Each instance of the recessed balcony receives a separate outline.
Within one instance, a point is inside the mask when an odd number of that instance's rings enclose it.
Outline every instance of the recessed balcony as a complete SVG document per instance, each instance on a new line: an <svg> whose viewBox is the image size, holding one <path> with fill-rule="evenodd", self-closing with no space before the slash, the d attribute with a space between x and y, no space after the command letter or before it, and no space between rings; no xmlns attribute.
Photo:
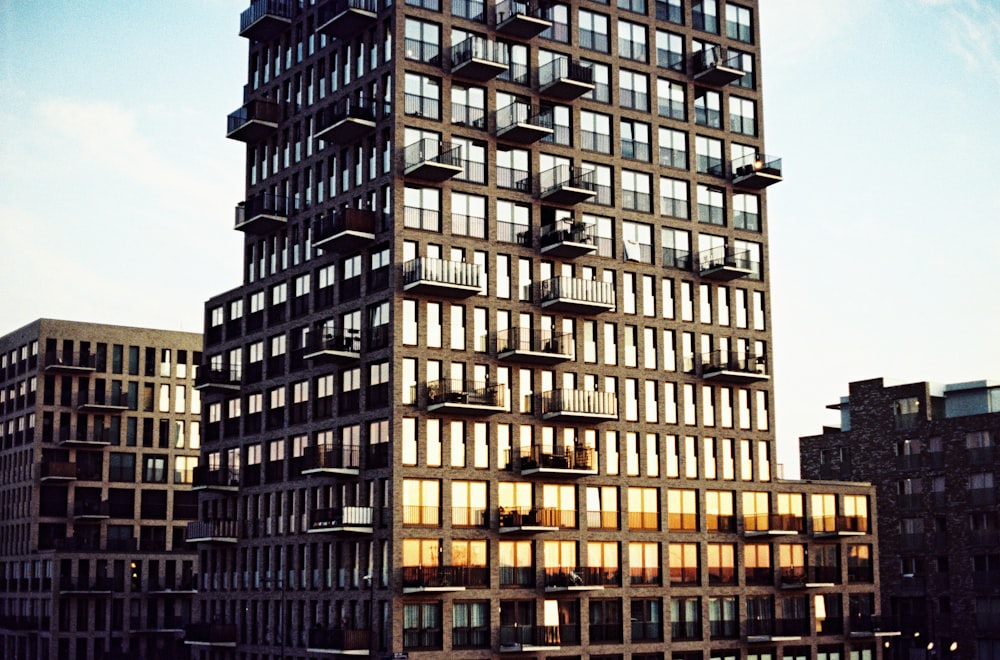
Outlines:
<svg viewBox="0 0 1000 660"><path fill-rule="evenodd" d="M557 509L546 508L538 509L528 507L508 508L501 507L498 509L499 529L500 534L530 534L544 532L558 531L561 512Z"/></svg>
<svg viewBox="0 0 1000 660"><path fill-rule="evenodd" d="M779 584L782 589L789 590L800 589L831 588L835 586L839 576L839 570L835 567L822 567L818 566L806 567L782 567L778 569Z"/></svg>
<svg viewBox="0 0 1000 660"><path fill-rule="evenodd" d="M192 521L188 523L186 540L190 543L216 543L235 544L238 539L238 524L236 520L211 520L207 521Z"/></svg>
<svg viewBox="0 0 1000 660"><path fill-rule="evenodd" d="M444 296L456 298L463 298L482 293L483 279L480 266L474 263L453 261L424 257L419 257L403 264L403 290L409 292Z"/></svg>
<svg viewBox="0 0 1000 660"><path fill-rule="evenodd" d="M760 190L783 180L782 173L782 158L771 156L765 154L754 154L732 161L731 165L734 187L753 190Z"/></svg>
<svg viewBox="0 0 1000 660"><path fill-rule="evenodd" d="M801 533L804 529L804 521L803 517L786 514L750 514L743 517L743 528L745 537L775 536L796 535Z"/></svg>
<svg viewBox="0 0 1000 660"><path fill-rule="evenodd" d="M359 474L360 468L360 446L352 444L333 443L329 445L318 445L306 447L299 461L301 475L314 475L333 474L355 476Z"/></svg>
<svg viewBox="0 0 1000 660"><path fill-rule="evenodd" d="M39 466L39 477L41 481L72 481L77 479L77 466L75 462L67 461L43 461Z"/></svg>
<svg viewBox="0 0 1000 660"><path fill-rule="evenodd" d="M403 594L464 591L468 588L489 588L489 568L482 566L403 566L402 571Z"/></svg>
<svg viewBox="0 0 1000 660"><path fill-rule="evenodd" d="M500 626L500 652L528 653L560 650L560 626L515 625Z"/></svg>
<svg viewBox="0 0 1000 660"><path fill-rule="evenodd" d="M575 99L594 90L593 75L592 67L571 61L567 58L559 58L539 67L537 72L539 95L566 101Z"/></svg>
<svg viewBox="0 0 1000 660"><path fill-rule="evenodd" d="M471 36L450 49L449 54L451 72L453 76L467 80L482 82L489 81L508 70L508 62L507 49L495 42L475 36Z"/></svg>
<svg viewBox="0 0 1000 660"><path fill-rule="evenodd" d="M504 361L532 364L551 365L562 363L573 359L573 334L556 334L547 330L538 331L525 328L511 328L496 333L497 359Z"/></svg>
<svg viewBox="0 0 1000 660"><path fill-rule="evenodd" d="M766 372L767 365L765 356L757 356L751 353L740 353L733 351L714 351L702 356L702 379L720 382L742 384L767 381L770 377Z"/></svg>
<svg viewBox="0 0 1000 660"><path fill-rule="evenodd" d="M184 643L190 645L225 647L235 648L237 640L237 627L233 624L209 623L197 623L185 626Z"/></svg>
<svg viewBox="0 0 1000 660"><path fill-rule="evenodd" d="M227 138L236 140L251 144L256 143L266 138L276 131L280 117L280 108L276 101L268 99L256 99L227 116Z"/></svg>
<svg viewBox="0 0 1000 660"><path fill-rule="evenodd" d="M574 477L598 474L596 449L588 447L549 447L537 445L513 450L514 459L513 464L522 476L537 475L549 477Z"/></svg>
<svg viewBox="0 0 1000 660"><path fill-rule="evenodd" d="M447 412L456 414L479 415L487 415L504 410L506 389L504 385L460 379L445 379L428 383L426 388L427 396L427 412Z"/></svg>
<svg viewBox="0 0 1000 660"><path fill-rule="evenodd" d="M253 234L266 234L286 225L289 212L288 198L268 192L262 192L237 205L235 212L235 230Z"/></svg>
<svg viewBox="0 0 1000 660"><path fill-rule="evenodd" d="M545 568L545 592L599 591L604 589L608 581L606 574L608 569L600 568L576 567L577 568L559 567L557 568ZM612 582L611 586L618 586L620 582ZM617 570L612 571L617 575Z"/></svg>
<svg viewBox="0 0 1000 660"><path fill-rule="evenodd" d="M744 76L747 72L743 70L740 54L729 54L722 47L714 46L693 54L692 60L692 68L694 80L701 84L719 87L726 85Z"/></svg>
<svg viewBox="0 0 1000 660"><path fill-rule="evenodd" d="M96 356L88 353L46 353L45 358L45 373L61 373L77 375L88 375L96 370Z"/></svg>
<svg viewBox="0 0 1000 660"><path fill-rule="evenodd" d="M518 0L502 0L496 3L495 12L495 28L497 32L506 36L524 40L530 39L553 26L552 22L545 17L545 13L537 3Z"/></svg>
<svg viewBox="0 0 1000 660"><path fill-rule="evenodd" d="M849 617L850 633L851 638L878 637L901 636L901 627L898 620L891 616L871 615L865 615L857 614Z"/></svg>
<svg viewBox="0 0 1000 660"><path fill-rule="evenodd" d="M108 577L98 577L92 578L80 576L75 579L70 576L63 576L59 582L59 594L65 594L112 593L112 580Z"/></svg>
<svg viewBox="0 0 1000 660"><path fill-rule="evenodd" d="M364 534L369 535L373 533L373 508L369 506L345 506L320 509L312 511L308 533L331 533Z"/></svg>
<svg viewBox="0 0 1000 660"><path fill-rule="evenodd" d="M593 234L593 226L579 221L560 220L542 227L540 237L540 250L542 254L567 258L572 258L592 254L598 250Z"/></svg>
<svg viewBox="0 0 1000 660"><path fill-rule="evenodd" d="M596 172L566 165L558 165L550 169L540 173L538 179L538 185L539 195L542 200L553 203L567 205L573 205L587 201L596 196L597 187L594 178Z"/></svg>
<svg viewBox="0 0 1000 660"><path fill-rule="evenodd" d="M255 41L265 41L273 39L279 35L290 25L296 3L291 0L253 0L249 8L241 12L239 36Z"/></svg>
<svg viewBox="0 0 1000 660"><path fill-rule="evenodd" d="M516 144L531 144L554 134L554 122L552 110L534 108L529 104L521 102L515 102L495 111L495 123L497 139Z"/></svg>
<svg viewBox="0 0 1000 660"><path fill-rule="evenodd" d="M241 385L241 369L235 366L203 364L198 370L195 380L195 389L205 392L238 392Z"/></svg>
<svg viewBox="0 0 1000 660"><path fill-rule="evenodd" d="M348 330L322 330L310 333L304 356L306 360L312 360L316 363L325 363L344 364L359 361L362 343L359 329L350 329Z"/></svg>
<svg viewBox="0 0 1000 660"><path fill-rule="evenodd" d="M563 276L552 278L541 283L541 306L552 310L585 314L594 314L609 311L615 309L615 296L612 284L608 282Z"/></svg>
<svg viewBox="0 0 1000 660"><path fill-rule="evenodd" d="M812 531L814 536L819 538L861 536L868 533L868 519L864 516L853 516L837 515L835 516L813 516L812 521Z"/></svg>
<svg viewBox="0 0 1000 660"><path fill-rule="evenodd" d="M330 654L352 656L369 656L371 645L370 631L366 629L330 628L311 628L308 634L307 652L311 654Z"/></svg>
<svg viewBox="0 0 1000 660"><path fill-rule="evenodd" d="M193 471L192 480L192 490L199 491L232 493L239 491L239 473L231 468L210 468L206 466L196 466Z"/></svg>
<svg viewBox="0 0 1000 660"><path fill-rule="evenodd" d="M313 224L313 246L326 252L331 252L335 253L357 251L367 246L374 240L376 233L381 227L378 226L378 214L373 211L361 209L348 208L334 211L319 218Z"/></svg>
<svg viewBox="0 0 1000 660"><path fill-rule="evenodd" d="M194 575L188 574L187 575L168 577L161 581L158 577L152 578L147 588L147 593L154 594L196 594L198 591L197 579Z"/></svg>
<svg viewBox="0 0 1000 660"><path fill-rule="evenodd" d="M542 419L555 419L565 421L611 421L618 420L617 393L586 390L564 389L558 389L542 393Z"/></svg>
<svg viewBox="0 0 1000 660"><path fill-rule="evenodd" d="M464 168L461 153L461 146L453 146L448 142L439 141L432 139L423 139L405 147L403 153L404 175L429 181L440 182L447 180L463 172Z"/></svg>
<svg viewBox="0 0 1000 660"><path fill-rule="evenodd" d="M366 135L375 130L377 117L376 112L377 104L349 98L333 104L321 110L317 115L315 122L316 129L315 138L336 145L348 145L358 141Z"/></svg>
<svg viewBox="0 0 1000 660"><path fill-rule="evenodd" d="M108 500L83 500L74 502L73 515L75 520L102 520L110 517L110 510Z"/></svg>
<svg viewBox="0 0 1000 660"><path fill-rule="evenodd" d="M58 441L60 445L98 448L110 445L112 440L111 432L109 427L95 427L89 431L83 427L78 427L74 436L71 432L71 428L61 428Z"/></svg>
<svg viewBox="0 0 1000 660"><path fill-rule="evenodd" d="M127 393L107 393L99 391L94 393L93 399L87 392L81 392L78 399L77 405L77 409L84 412L105 413L113 414L122 412L128 410L128 397Z"/></svg>
<svg viewBox="0 0 1000 660"><path fill-rule="evenodd" d="M805 619L747 619L745 622L746 638L747 643L765 643L781 641L796 641L809 634L809 620Z"/></svg>
<svg viewBox="0 0 1000 660"><path fill-rule="evenodd" d="M726 246L719 246L698 252L697 266L700 276L704 278L719 281L729 281L755 274L759 269L759 263L751 260L751 254L749 250L739 250Z"/></svg>
<svg viewBox="0 0 1000 660"><path fill-rule="evenodd" d="M342 39L361 34L376 22L378 9L378 3L374 0L333 0L320 7L317 17L317 31L335 38Z"/></svg>

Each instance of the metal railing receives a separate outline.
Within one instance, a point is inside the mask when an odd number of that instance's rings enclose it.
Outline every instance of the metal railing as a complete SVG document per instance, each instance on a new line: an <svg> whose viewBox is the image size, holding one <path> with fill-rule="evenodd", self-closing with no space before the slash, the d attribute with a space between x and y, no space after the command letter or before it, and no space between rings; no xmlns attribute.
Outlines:
<svg viewBox="0 0 1000 660"><path fill-rule="evenodd" d="M531 104L520 102L515 102L495 111L494 116L495 125L498 132L516 124L527 124L550 129L554 128L554 120L552 108L534 108Z"/></svg>
<svg viewBox="0 0 1000 660"><path fill-rule="evenodd" d="M373 523L373 508L369 506L343 506L317 509L313 510L311 517L311 529L335 528L347 526L372 527Z"/></svg>
<svg viewBox="0 0 1000 660"><path fill-rule="evenodd" d="M537 73L539 86L543 86L554 81L567 80L585 84L593 84L593 71L591 66L586 65L563 58L557 58L546 64L538 67Z"/></svg>
<svg viewBox="0 0 1000 660"><path fill-rule="evenodd" d="M617 417L618 413L616 393L588 390L558 389L542 393L542 414L551 413L591 414Z"/></svg>
<svg viewBox="0 0 1000 660"><path fill-rule="evenodd" d="M484 588L489 586L489 568L485 566L403 566L402 571L402 582L404 588L436 588L453 586L460 587Z"/></svg>
<svg viewBox="0 0 1000 660"><path fill-rule="evenodd" d="M505 386L498 384L492 384L487 381L477 381L458 379L444 379L427 383L426 389L428 405L451 403L495 407L504 406Z"/></svg>
<svg viewBox="0 0 1000 660"><path fill-rule="evenodd" d="M567 187L584 189L596 192L595 171L567 165L559 165L542 172L538 176L540 194L545 194L554 190Z"/></svg>
<svg viewBox="0 0 1000 660"><path fill-rule="evenodd" d="M596 450L589 447L546 447L537 445L512 451L521 470L536 469L554 469L588 471L596 470L597 460Z"/></svg>
<svg viewBox="0 0 1000 660"><path fill-rule="evenodd" d="M257 21L268 15L275 15L284 18L291 18L293 14L296 3L291 0L252 0L250 7L242 12L240 18L240 32L244 31Z"/></svg>
<svg viewBox="0 0 1000 660"><path fill-rule="evenodd" d="M404 284L410 284L420 282L430 282L447 285L474 287L481 287L481 270L479 265L471 262L460 262L424 257L419 257L403 263L403 272Z"/></svg>
<svg viewBox="0 0 1000 660"><path fill-rule="evenodd" d="M732 161L731 165L734 178L738 178L756 173L760 173L781 176L782 170L782 159L779 157L770 156L766 154L759 153L745 156Z"/></svg>
<svg viewBox="0 0 1000 660"><path fill-rule="evenodd" d="M404 167L408 168L424 163L434 163L462 167L461 145L455 147L449 142L427 138L406 146L403 151L404 157Z"/></svg>
<svg viewBox="0 0 1000 660"><path fill-rule="evenodd" d="M541 301L562 300L578 301L585 303L592 303L613 306L615 302L613 285L607 282L577 278L566 276L558 276L541 283Z"/></svg>
<svg viewBox="0 0 1000 660"><path fill-rule="evenodd" d="M497 353L502 353L510 351L515 351L545 353L556 355L567 355L573 352L573 335L569 333L556 334L550 330L536 330L516 327L496 332Z"/></svg>
<svg viewBox="0 0 1000 660"><path fill-rule="evenodd" d="M252 121L259 121L271 123L277 123L280 119L280 107L276 101L261 98L253 100L227 116L227 133L232 133Z"/></svg>

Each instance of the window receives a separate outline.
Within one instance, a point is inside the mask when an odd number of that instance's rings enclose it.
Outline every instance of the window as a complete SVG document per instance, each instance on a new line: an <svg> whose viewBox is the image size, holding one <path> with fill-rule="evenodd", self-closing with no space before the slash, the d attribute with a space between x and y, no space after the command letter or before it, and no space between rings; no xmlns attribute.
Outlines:
<svg viewBox="0 0 1000 660"><path fill-rule="evenodd" d="M403 479L403 501L407 503L403 508L403 525L429 526L438 526L440 522L440 483L436 480Z"/></svg>
<svg viewBox="0 0 1000 660"><path fill-rule="evenodd" d="M698 553L698 543L669 543L669 560L670 582L672 586L696 586L700 583Z"/></svg>
<svg viewBox="0 0 1000 660"><path fill-rule="evenodd" d="M591 644L612 643L618 643L622 641L623 635L623 626L621 602L619 599L600 599L590 598L590 604L589 631Z"/></svg>
<svg viewBox="0 0 1000 660"><path fill-rule="evenodd" d="M724 176L725 172L722 157L722 141L700 135L696 137L696 170L700 173L706 173L718 176Z"/></svg>
<svg viewBox="0 0 1000 660"><path fill-rule="evenodd" d="M674 640L692 640L701 638L701 607L700 598L694 597L672 597L670 601L671 609L671 635Z"/></svg>
<svg viewBox="0 0 1000 660"><path fill-rule="evenodd" d="M109 481L131 482L135 482L135 455L130 453L111 453L109 457Z"/></svg>
<svg viewBox="0 0 1000 660"><path fill-rule="evenodd" d="M657 598L651 599L632 599L631 604L632 642L662 642L663 636L662 602ZM632 653L635 659L636 654Z"/></svg>
<svg viewBox="0 0 1000 660"><path fill-rule="evenodd" d="M459 601L454 603L453 612L452 644L453 648L486 648L490 646L490 628L489 601L475 602Z"/></svg>
<svg viewBox="0 0 1000 660"><path fill-rule="evenodd" d="M769 507L768 494L765 492L755 492L745 491L742 500L743 509L744 529L751 532L758 531L769 531Z"/></svg>
<svg viewBox="0 0 1000 660"><path fill-rule="evenodd" d="M422 21L411 18L407 18L405 22L405 43L406 59L424 62L430 62L439 56L440 50L440 26L435 24Z"/></svg>
<svg viewBox="0 0 1000 660"><path fill-rule="evenodd" d="M717 0L695 0L692 4L692 25L696 29L716 34L719 32L718 17L718 7Z"/></svg>
<svg viewBox="0 0 1000 660"><path fill-rule="evenodd" d="M647 35L645 26L631 22L618 20L618 52L619 56L624 58L643 62L647 62Z"/></svg>
<svg viewBox="0 0 1000 660"><path fill-rule="evenodd" d="M193 483L193 469L198 465L198 457L194 456L177 456L175 459L173 483L178 484L189 484Z"/></svg>
<svg viewBox="0 0 1000 660"><path fill-rule="evenodd" d="M622 170L622 205L624 209L646 212L651 212L652 208L651 183L651 178L649 174L626 170Z"/></svg>
<svg viewBox="0 0 1000 660"><path fill-rule="evenodd" d="M689 219L688 185L686 181L664 177L660 177L660 214L682 219Z"/></svg>
<svg viewBox="0 0 1000 660"><path fill-rule="evenodd" d="M441 190L434 188L422 188L411 186L406 186L404 192L404 226L413 228L441 232Z"/></svg>
<svg viewBox="0 0 1000 660"><path fill-rule="evenodd" d="M166 456L153 456L143 455L143 481L147 483L167 483Z"/></svg>
<svg viewBox="0 0 1000 660"><path fill-rule="evenodd" d="M659 530L659 494L657 488L650 488L628 487L628 510L629 530Z"/></svg>
<svg viewBox="0 0 1000 660"><path fill-rule="evenodd" d="M730 129L732 132L750 136L757 135L755 103L751 100L730 96L729 103Z"/></svg>
<svg viewBox="0 0 1000 660"><path fill-rule="evenodd" d="M670 489L667 493L668 528L672 531L697 531L698 524L697 505L697 492L693 490L684 490Z"/></svg>
<svg viewBox="0 0 1000 660"><path fill-rule="evenodd" d="M580 145L582 149L608 154L611 154L611 116L586 110L580 110Z"/></svg>
<svg viewBox="0 0 1000 660"><path fill-rule="evenodd" d="M658 131L659 143L659 165L685 170L688 168L687 145L687 134L683 132L660 127Z"/></svg>
<svg viewBox="0 0 1000 660"><path fill-rule="evenodd" d="M499 541L499 578L501 586L511 586L515 585L526 586L535 584L535 578L533 566L533 550L531 541L522 540L518 541Z"/></svg>
<svg viewBox="0 0 1000 660"><path fill-rule="evenodd" d="M463 169L455 178L459 180L482 184L486 183L486 148L483 142L457 137L453 137L452 142L452 148L461 150L456 152L461 155L460 163Z"/></svg>
<svg viewBox="0 0 1000 660"><path fill-rule="evenodd" d="M580 60L581 65L590 67L592 74L592 82L595 87L582 96L582 98L602 103L610 103L611 99L610 88L610 70L609 65L585 60Z"/></svg>
<svg viewBox="0 0 1000 660"><path fill-rule="evenodd" d="M647 14L647 7L646 0L617 0L617 8L622 9L636 13L643 14Z"/></svg>
<svg viewBox="0 0 1000 660"><path fill-rule="evenodd" d="M709 597L709 604L710 634L713 639L724 639L737 637L739 633L737 598L733 596Z"/></svg>
<svg viewBox="0 0 1000 660"><path fill-rule="evenodd" d="M572 112L569 106L554 104L553 105L543 106L543 113L549 113L552 123L553 133L543 138L542 142L557 144L568 146L572 146Z"/></svg>
<svg viewBox="0 0 1000 660"><path fill-rule="evenodd" d="M549 4L544 11L544 17L553 23L552 27L546 29L540 35L541 38L567 43L569 42L569 10L568 6L561 4Z"/></svg>
<svg viewBox="0 0 1000 660"><path fill-rule="evenodd" d="M657 30L656 35L657 63L658 67L681 71L684 69L684 41L683 36L675 33Z"/></svg>
<svg viewBox="0 0 1000 660"><path fill-rule="evenodd" d="M657 102L658 100L657 112L659 116L686 122L686 95L684 85L676 82L659 78L657 81Z"/></svg>
<svg viewBox="0 0 1000 660"><path fill-rule="evenodd" d="M458 192L452 192L451 227L452 234L464 236L471 236L479 238L485 238L486 222L486 198L476 195L470 195Z"/></svg>
<svg viewBox="0 0 1000 660"><path fill-rule="evenodd" d="M486 129L485 90L477 87L467 87L457 84L453 84L451 94L451 109L452 115L451 120L453 124L467 126L471 128Z"/></svg>
<svg viewBox="0 0 1000 660"><path fill-rule="evenodd" d="M631 159L646 162L650 162L650 129L648 124L630 120L622 119L620 124L621 144L621 154L623 158Z"/></svg>
<svg viewBox="0 0 1000 660"><path fill-rule="evenodd" d="M408 115L437 120L440 119L441 96L440 91L440 81L430 77L412 73L406 73L404 79L404 113Z"/></svg>
<svg viewBox="0 0 1000 660"><path fill-rule="evenodd" d="M707 547L709 585L735 585L737 581L735 570L735 546L731 544L710 543Z"/></svg>
<svg viewBox="0 0 1000 660"><path fill-rule="evenodd" d="M752 21L750 9L727 3L726 10L726 34L729 38L748 43L752 43Z"/></svg>
<svg viewBox="0 0 1000 660"><path fill-rule="evenodd" d="M920 400L916 397L907 397L895 400L893 409L895 420L895 426L897 430L901 430L913 428L918 424L920 413Z"/></svg>
<svg viewBox="0 0 1000 660"><path fill-rule="evenodd" d="M442 645L441 602L432 603L411 603L403 605L403 649L440 649Z"/></svg>
<svg viewBox="0 0 1000 660"><path fill-rule="evenodd" d="M698 221L702 223L724 226L725 222L724 191L720 189L712 188L698 184L697 189Z"/></svg>
<svg viewBox="0 0 1000 660"><path fill-rule="evenodd" d="M694 106L695 112L695 122L697 125L717 128L722 128L721 115L721 95L716 91L701 89L696 90Z"/></svg>
<svg viewBox="0 0 1000 660"><path fill-rule="evenodd" d="M644 111L649 111L649 98L648 77L644 74L622 69L619 72L619 102L621 107Z"/></svg>
<svg viewBox="0 0 1000 660"><path fill-rule="evenodd" d="M745 73L742 77L732 82L731 85L747 89L755 89L754 59L752 54L742 52L731 48L726 51L731 63L736 64L738 69Z"/></svg>
<svg viewBox="0 0 1000 660"><path fill-rule="evenodd" d="M733 195L733 226L739 229L760 232L759 199L757 195L738 193Z"/></svg>
<svg viewBox="0 0 1000 660"><path fill-rule="evenodd" d="M608 53L610 49L609 44L610 27L608 17L604 15L594 13L580 9L578 18L579 22L579 41L582 48Z"/></svg>

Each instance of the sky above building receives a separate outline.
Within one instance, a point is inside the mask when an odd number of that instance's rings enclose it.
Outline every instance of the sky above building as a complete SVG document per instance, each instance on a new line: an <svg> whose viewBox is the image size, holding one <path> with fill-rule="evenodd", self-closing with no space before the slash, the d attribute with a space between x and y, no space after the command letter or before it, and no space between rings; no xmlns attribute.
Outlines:
<svg viewBox="0 0 1000 660"><path fill-rule="evenodd" d="M838 421L825 407L847 392L848 381L879 377L902 381L960 382L1000 376L1000 305L993 301L989 282L1000 277L1000 186L995 162L1000 146L1000 1L990 0L760 0L767 153L783 157L785 180L768 192L774 374L779 455L788 477L798 473L797 439ZM44 317L201 331L203 300L240 284L243 236L233 229L235 204L243 198L244 144L224 139L226 115L241 106L248 44L237 36L239 15L248 0L189 0L85 3L66 0L0 0L0 302L0 333Z"/></svg>

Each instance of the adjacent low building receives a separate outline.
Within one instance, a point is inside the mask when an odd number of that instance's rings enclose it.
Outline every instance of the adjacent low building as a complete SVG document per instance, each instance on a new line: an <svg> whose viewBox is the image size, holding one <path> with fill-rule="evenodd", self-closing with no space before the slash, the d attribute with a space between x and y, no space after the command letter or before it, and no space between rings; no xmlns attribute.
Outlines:
<svg viewBox="0 0 1000 660"><path fill-rule="evenodd" d="M877 485L879 548L881 559L882 611L891 614L901 630L897 657L975 658L982 660L1000 659L1000 511L996 487L1000 456L994 447L1000 435L1000 381L979 381L941 386L925 382L891 385L875 379L850 383L849 394L831 407L841 411L841 428L827 428L822 435L800 438L802 474L806 478L874 481Z"/></svg>
<svg viewBox="0 0 1000 660"><path fill-rule="evenodd" d="M180 638L191 619L196 582L196 555L185 539L187 521L197 518L197 495L190 486L200 443L200 403L193 376L201 357L201 334L45 319L41 319L0 338L0 657L15 659L85 660L116 657L184 659L189 653Z"/></svg>

